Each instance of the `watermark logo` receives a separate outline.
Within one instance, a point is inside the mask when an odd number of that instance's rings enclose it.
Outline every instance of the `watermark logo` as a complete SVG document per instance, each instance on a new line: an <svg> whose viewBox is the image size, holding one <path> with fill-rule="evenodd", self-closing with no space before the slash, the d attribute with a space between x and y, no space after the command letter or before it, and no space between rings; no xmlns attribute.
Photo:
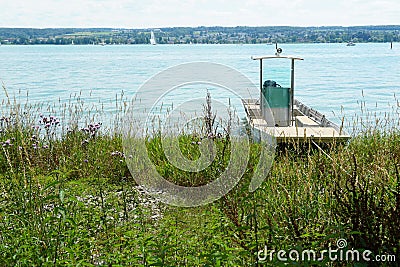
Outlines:
<svg viewBox="0 0 400 267"><path fill-rule="evenodd" d="M249 158L250 148L250 138L244 129L243 119L246 115L242 103L243 99L255 98L260 99L259 90L245 75L234 69L224 65L205 62L196 62L178 65L164 70L152 77L143 84L136 93L127 113L124 118L123 129L123 146L128 167L135 181L149 193L154 195L163 202L177 206L192 207L207 204L216 200L229 192L240 180L246 169ZM195 174L209 167L215 158L216 148L214 143L215 137L229 133L230 155L229 161L225 169L218 170L218 177L204 185L193 187L188 187L175 184L169 181L158 172L157 168L150 158L152 151L146 147L146 142L156 135L161 136L163 152L169 164L187 173ZM259 131L256 136L262 147L258 164L255 168L248 191L254 191L260 186L268 173L273 162L276 142L272 136ZM195 127L202 128L210 124L205 119L219 125L215 129L207 131L207 135L198 144L201 155L196 159L189 159L182 153L177 136L183 133L200 133ZM205 105L211 106L213 112L204 117L204 110ZM210 103L206 103L207 93L211 96ZM264 109L273 117L268 106Z"/></svg>
<svg viewBox="0 0 400 267"><path fill-rule="evenodd" d="M257 256L259 262L272 262L276 260L283 262L297 262L301 261L312 262L320 262L328 260L332 262L336 261L357 262L363 261L364 262L395 262L396 258L395 255L373 255L373 252L367 249L363 250L357 250L352 248L348 248L347 240L341 238L336 241L336 245L337 249L335 249L331 246L325 250L318 251L310 249L298 250L294 249L290 250L269 250L266 245L263 250L258 251Z"/></svg>

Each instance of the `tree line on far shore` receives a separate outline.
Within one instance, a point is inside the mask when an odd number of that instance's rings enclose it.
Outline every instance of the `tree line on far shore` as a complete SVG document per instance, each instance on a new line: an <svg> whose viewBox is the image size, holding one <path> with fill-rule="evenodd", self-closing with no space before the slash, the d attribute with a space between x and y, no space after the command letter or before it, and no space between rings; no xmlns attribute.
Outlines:
<svg viewBox="0 0 400 267"><path fill-rule="evenodd" d="M27 28L0 28L0 40L1 44L14 44L18 45L39 44L67 45L74 44L149 44L151 30L155 33L157 44L175 44L190 43L195 44L199 43L206 44L235 44L280 43L328 43L357 42L400 42L400 25L394 26L365 26L343 27L338 26L320 27L300 27L278 26L252 27L241 26L235 27L180 27L149 29L96 28L47 28L43 29Z"/></svg>

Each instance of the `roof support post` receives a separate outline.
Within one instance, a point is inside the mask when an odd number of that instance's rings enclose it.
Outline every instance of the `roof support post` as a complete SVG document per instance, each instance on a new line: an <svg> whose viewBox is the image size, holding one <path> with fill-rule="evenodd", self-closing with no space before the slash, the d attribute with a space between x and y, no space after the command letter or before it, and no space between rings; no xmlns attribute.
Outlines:
<svg viewBox="0 0 400 267"><path fill-rule="evenodd" d="M291 118L289 117L291 120L291 124L290 123L288 124L293 126L294 124L294 65L295 60L293 57L291 60L291 93Z"/></svg>
<svg viewBox="0 0 400 267"><path fill-rule="evenodd" d="M260 59L260 71L259 75L260 79L260 99L259 97L260 103L260 111L262 108L262 96L263 80L263 61L264 60Z"/></svg>

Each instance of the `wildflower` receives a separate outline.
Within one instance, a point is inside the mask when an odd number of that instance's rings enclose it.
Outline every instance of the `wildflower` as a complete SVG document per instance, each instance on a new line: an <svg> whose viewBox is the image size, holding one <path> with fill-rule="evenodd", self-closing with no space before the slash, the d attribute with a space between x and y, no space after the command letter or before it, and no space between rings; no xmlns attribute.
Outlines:
<svg viewBox="0 0 400 267"><path fill-rule="evenodd" d="M88 159L84 159L84 162L87 163L88 163Z"/></svg>
<svg viewBox="0 0 400 267"><path fill-rule="evenodd" d="M111 156L113 156L124 157L124 153L117 151L113 151L115 152L111 152Z"/></svg>
<svg viewBox="0 0 400 267"><path fill-rule="evenodd" d="M3 147L6 147L14 145L12 144L10 139L7 139L6 141L2 143Z"/></svg>
<svg viewBox="0 0 400 267"><path fill-rule="evenodd" d="M81 129L81 131L86 133L90 134L90 137L94 137L96 134L98 130L101 126L103 124L99 123L95 123L97 124L90 124L86 127Z"/></svg>
<svg viewBox="0 0 400 267"><path fill-rule="evenodd" d="M82 141L81 144L83 146L87 145L87 144L90 142L86 139Z"/></svg>
<svg viewBox="0 0 400 267"><path fill-rule="evenodd" d="M48 145L43 145L42 147L45 149L49 148Z"/></svg>
<svg viewBox="0 0 400 267"><path fill-rule="evenodd" d="M56 117L54 116L44 117L43 114L40 114L40 118L41 118L39 121L40 124L45 124L45 128L49 128L51 125L55 125L56 126L60 124L60 120Z"/></svg>

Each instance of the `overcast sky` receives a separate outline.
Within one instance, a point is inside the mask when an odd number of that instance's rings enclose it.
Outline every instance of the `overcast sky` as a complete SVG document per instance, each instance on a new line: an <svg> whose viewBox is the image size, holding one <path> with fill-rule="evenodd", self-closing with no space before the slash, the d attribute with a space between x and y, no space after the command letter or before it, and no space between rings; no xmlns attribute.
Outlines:
<svg viewBox="0 0 400 267"><path fill-rule="evenodd" d="M332 26L375 25L400 25L400 0L185 0L66 0L0 0L0 27L32 27L36 28L55 27L100 27L123 28L149 28L183 26L271 26L279 25L298 26Z"/></svg>

